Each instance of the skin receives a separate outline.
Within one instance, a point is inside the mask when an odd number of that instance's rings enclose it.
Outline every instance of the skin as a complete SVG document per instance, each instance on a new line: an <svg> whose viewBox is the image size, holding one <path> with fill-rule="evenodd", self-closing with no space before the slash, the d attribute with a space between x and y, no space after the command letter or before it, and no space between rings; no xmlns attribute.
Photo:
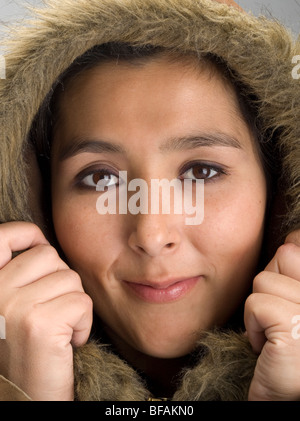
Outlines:
<svg viewBox="0 0 300 421"><path fill-rule="evenodd" d="M275 400L296 401L300 400L300 382L299 378L300 364L299 354L300 348L299 334L300 294L300 272L299 268L300 250L300 229L288 235L284 245L280 246L274 257L264 270L255 277L253 284L253 292L248 298L245 305L245 324L248 336L253 348L259 355L254 375L249 392L249 400ZM298 325L292 320L296 317Z"/></svg>
<svg viewBox="0 0 300 421"><path fill-rule="evenodd" d="M243 299L253 279L261 245L266 199L266 187L263 171L248 129L239 114L233 93L216 75L211 76L187 66L162 59L149 62L140 67L107 64L83 74L68 86L61 100L60 119L55 136L52 163L53 218L58 239L68 259L66 265L35 225L19 222L0 225L0 314L6 318L8 339L0 342L0 373L19 386L35 400L73 400L73 373L72 346L80 346L88 340L92 321L92 300L96 312L106 325L108 335L127 359L146 369L153 359L164 363L170 376L178 369L178 363L195 345L199 330L225 323ZM245 323L249 340L259 357L249 394L249 400L299 399L300 342L291 337L292 317L300 313L299 233L293 233L278 250L266 269L254 278L253 291L245 304ZM195 228L184 224L184 215L97 215L96 202L99 192L78 186L78 174L85 168L105 163L112 168L127 170L130 178L187 178L190 173L180 171L182 165L195 159L226 166L226 172L217 175L213 171L205 184L205 215L203 223ZM193 276L203 275L190 291L178 299L168 303L154 304L139 299L127 288L123 280L137 281L146 278L160 282L161 277ZM162 152L159 147L169 138L189 135L196 132L225 132L239 140L241 148L218 145ZM124 147L127 154L84 152L60 161L61 148L76 135L110 139ZM12 251L26 251L12 260Z"/></svg>
<svg viewBox="0 0 300 421"><path fill-rule="evenodd" d="M140 66L106 64L85 73L69 84L60 102L60 117L54 139L52 161L52 183L53 219L58 240L72 268L81 275L86 292L93 298L95 311L104 323L108 334L127 359L135 363L139 356L139 366L144 368L149 357L160 359L176 359L188 354L193 348L201 330L225 323L245 297L254 275L262 239L266 198L266 185L263 171L251 135L238 110L234 93L216 76L197 70L194 63L186 63L183 71L181 62L173 64L163 57ZM151 179L191 178L187 171L183 175L180 170L185 164L196 160L201 161L202 165L219 165L227 174L212 172L212 177L205 181L205 216L202 224L194 227L186 225L183 215L97 215L95 204L100 192L74 181L82 171L91 168L100 171L104 165L114 174L126 170L129 179L140 178L150 183ZM182 298L166 304L148 303L136 297L123 281L142 283L150 280L154 285L165 279L188 278L202 275L193 289ZM203 133L211 135L223 133L238 140L241 147L213 145L167 151L160 149L170 139ZM84 149L64 160L59 159L75 138L104 139L125 149L122 153L110 152L98 153ZM84 182L89 183L89 172L85 172Z"/></svg>

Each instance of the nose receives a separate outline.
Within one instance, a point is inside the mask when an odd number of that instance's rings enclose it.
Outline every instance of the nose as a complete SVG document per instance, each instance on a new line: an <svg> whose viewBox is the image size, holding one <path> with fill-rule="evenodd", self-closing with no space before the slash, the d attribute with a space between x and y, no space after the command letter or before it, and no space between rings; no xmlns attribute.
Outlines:
<svg viewBox="0 0 300 421"><path fill-rule="evenodd" d="M174 216L168 215L162 215L140 214L135 216L135 221L134 226L129 236L128 243L131 249L133 249L136 253L153 257L155 257L172 253L180 246L181 235L179 229L174 222Z"/></svg>

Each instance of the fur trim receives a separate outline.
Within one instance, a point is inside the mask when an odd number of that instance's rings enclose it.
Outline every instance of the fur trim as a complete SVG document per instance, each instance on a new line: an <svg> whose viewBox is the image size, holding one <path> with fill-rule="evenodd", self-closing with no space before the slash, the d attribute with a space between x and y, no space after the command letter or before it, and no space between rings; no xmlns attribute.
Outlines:
<svg viewBox="0 0 300 421"><path fill-rule="evenodd" d="M198 360L193 368L184 371L178 389L171 400L176 401L240 401L247 400L249 386L252 379L257 357L253 352L247 339L243 334L239 334L232 331L224 332L215 331L206 333L198 344L198 356L194 359ZM83 401L143 401L149 398L150 394L134 369L110 352L108 347L92 342L74 351L75 367L75 386L76 400Z"/></svg>
<svg viewBox="0 0 300 421"><path fill-rule="evenodd" d="M147 399L149 395L142 381L133 369L122 360L108 350L107 346L91 342L80 348L74 350L75 384L75 399L81 401L142 401Z"/></svg>
<svg viewBox="0 0 300 421"><path fill-rule="evenodd" d="M187 400L196 401L246 401L248 397L248 391L255 368L257 357L253 352L248 340L244 334L239 334L233 331L221 332L207 332L199 343L199 361L194 368L186 371L183 377L181 385L175 394L173 400L183 401Z"/></svg>

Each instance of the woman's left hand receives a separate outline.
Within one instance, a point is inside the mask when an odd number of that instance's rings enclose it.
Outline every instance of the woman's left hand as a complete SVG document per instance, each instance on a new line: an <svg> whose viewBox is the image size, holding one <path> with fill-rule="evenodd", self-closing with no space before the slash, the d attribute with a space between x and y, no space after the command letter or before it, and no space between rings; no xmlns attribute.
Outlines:
<svg viewBox="0 0 300 421"><path fill-rule="evenodd" d="M254 351L260 354L258 358L253 378L250 386L248 400L300 400L300 229L290 234L283 245L279 247L274 257L265 269L255 277L253 285L253 292L246 301L245 308L245 324L248 337Z"/></svg>

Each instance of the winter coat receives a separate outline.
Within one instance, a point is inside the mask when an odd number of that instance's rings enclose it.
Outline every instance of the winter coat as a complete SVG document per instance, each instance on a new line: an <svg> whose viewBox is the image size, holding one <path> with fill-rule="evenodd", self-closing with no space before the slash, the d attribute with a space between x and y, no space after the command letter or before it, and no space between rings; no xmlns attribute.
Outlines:
<svg viewBox="0 0 300 421"><path fill-rule="evenodd" d="M43 215L41 201L43 186L35 154L28 146L27 138L33 120L41 104L57 78L79 56L95 45L117 41L139 45L150 44L172 49L197 52L201 54L211 53L222 58L233 72L233 77L247 87L249 96L255 97L263 135L278 156L278 180L266 233L265 254L270 258L289 232L300 227L300 86L294 57L300 54L300 45L279 22L263 17L255 17L236 8L210 0L49 0L47 7L36 11L35 21L14 29L12 35L7 37L6 78L0 80L0 222L29 221L38 224L51 240L51 229ZM198 345L193 366L184 371L173 400L246 400L257 357L253 352L247 338L239 331L228 330L208 332ZM84 346L74 351L75 395L77 400L147 400L150 396L147 386L137 372L110 349L109 345L91 341ZM0 376L0 400L26 400L31 399L7 380Z"/></svg>

